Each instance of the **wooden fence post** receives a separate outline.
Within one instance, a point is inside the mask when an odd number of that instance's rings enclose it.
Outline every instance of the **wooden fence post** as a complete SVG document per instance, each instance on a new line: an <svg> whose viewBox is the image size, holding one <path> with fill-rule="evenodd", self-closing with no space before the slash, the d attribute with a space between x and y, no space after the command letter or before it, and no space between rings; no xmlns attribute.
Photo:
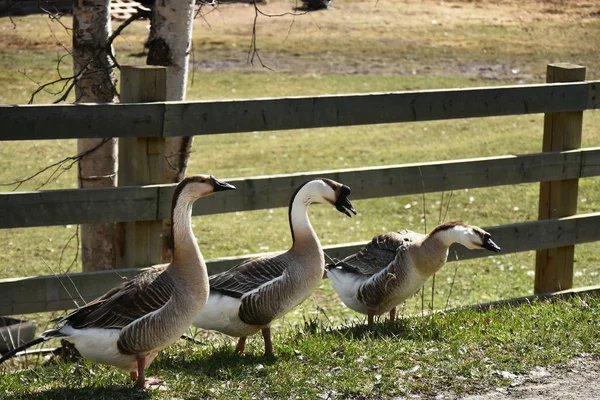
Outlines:
<svg viewBox="0 0 600 400"><path fill-rule="evenodd" d="M164 183L164 138L137 137L139 138L119 138L119 165L118 186L155 184ZM118 223L117 268L123 268L142 267L161 263L162 237L162 221L139 221ZM166 101L166 67L152 66L122 66L121 71L121 91L120 98L122 103Z"/></svg>
<svg viewBox="0 0 600 400"><path fill-rule="evenodd" d="M572 288L573 280L574 246L565 246L556 248L537 250L536 255L536 265L534 290L536 294ZM581 147L583 111L546 113L544 123L543 152L550 152L576 149ZM540 182L539 219L558 218L573 215L577 213L578 188L578 179ZM571 64L550 64L547 68L547 83L585 81L586 67Z"/></svg>

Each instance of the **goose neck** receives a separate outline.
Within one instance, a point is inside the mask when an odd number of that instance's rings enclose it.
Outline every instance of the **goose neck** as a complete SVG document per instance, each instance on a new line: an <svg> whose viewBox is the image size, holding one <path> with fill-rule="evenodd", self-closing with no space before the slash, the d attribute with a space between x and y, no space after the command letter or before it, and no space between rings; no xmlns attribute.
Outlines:
<svg viewBox="0 0 600 400"><path fill-rule="evenodd" d="M184 275L188 278L196 277L200 278L206 274L206 270L203 258L192 229L191 219L194 200L180 195L173 208L172 217L173 259L170 268L180 274Z"/></svg>
<svg viewBox="0 0 600 400"><path fill-rule="evenodd" d="M312 245L320 246L318 239L308 217L308 207L311 203L310 197L306 196L297 195L293 200L290 206L289 213L289 218L290 228L292 235L293 243L293 247Z"/></svg>
<svg viewBox="0 0 600 400"><path fill-rule="evenodd" d="M444 237L436 234L426 236L421 245L416 247L414 260L421 271L429 275L434 274L446 263L449 247L452 242L447 242Z"/></svg>

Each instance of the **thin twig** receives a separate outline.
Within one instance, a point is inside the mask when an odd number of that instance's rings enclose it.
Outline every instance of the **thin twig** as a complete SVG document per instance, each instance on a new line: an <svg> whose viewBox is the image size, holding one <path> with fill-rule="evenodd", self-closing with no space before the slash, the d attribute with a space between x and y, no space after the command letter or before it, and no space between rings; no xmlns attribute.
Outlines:
<svg viewBox="0 0 600 400"><path fill-rule="evenodd" d="M442 214L444 203L444 195L445 193L443 189L442 192L440 204L438 221L438 225L442 223Z"/></svg>
<svg viewBox="0 0 600 400"><path fill-rule="evenodd" d="M450 205L453 194L453 191L450 191L449 199L447 205L443 220L441 221L445 221Z"/></svg>
<svg viewBox="0 0 600 400"><path fill-rule="evenodd" d="M105 47L105 51L106 51L113 62L116 68L120 69L120 66L117 61L112 49L112 45L117 36L119 36L124 29L136 20L146 18L151 19L152 15L151 11L136 7L136 12L137 13L133 14L120 25L115 30L108 39ZM95 55L96 57L99 53Z"/></svg>
<svg viewBox="0 0 600 400"><path fill-rule="evenodd" d="M448 308L456 277L458 268L459 266L459 261L458 256L456 251L454 252L456 259L456 266L454 272L453 278L451 284L448 296L444 307L444 311Z"/></svg>
<svg viewBox="0 0 600 400"><path fill-rule="evenodd" d="M67 288L63 283L58 275L50 266L46 261L46 260L42 258L42 260L50 271L51 271L54 276L59 282L68 295L71 299L77 308L79 308L79 304L77 302L73 297Z"/></svg>
<svg viewBox="0 0 600 400"><path fill-rule="evenodd" d="M12 190L15 191L24 183L55 167L60 168L64 164L71 162L68 166L63 168L65 171L73 166L75 163L99 148L112 138L104 138L100 143L90 149L76 155L67 157L62 160L49 165L40 170L33 174L25 178L11 182L7 183L0 183L0 186L9 186L16 185ZM38 189L39 189L50 181L47 179ZM56 170L52 173L55 174Z"/></svg>
<svg viewBox="0 0 600 400"><path fill-rule="evenodd" d="M420 165L418 168L420 174L420 178L422 187L422 196L423 212L425 235L429 232L427 230L426 209L425 188L422 172Z"/></svg>
<svg viewBox="0 0 600 400"><path fill-rule="evenodd" d="M69 273L71 269L76 262L78 258L79 254L79 225L76 225L76 229L74 234L70 237L66 243L62 248L59 260L59 267L62 265L63 257L66 250L68 246L75 237L76 240L76 252L75 256L68 267L67 268L64 273Z"/></svg>
<svg viewBox="0 0 600 400"><path fill-rule="evenodd" d="M431 301L431 310L435 309L434 308L434 304L435 288L436 275L434 272L432 279L432 284Z"/></svg>
<svg viewBox="0 0 600 400"><path fill-rule="evenodd" d="M252 36L250 45L248 51L248 55L247 60L252 65L256 56L262 67L272 71L274 70L268 66L262 61L257 45L257 23L259 15L264 16L270 18L277 17L290 16L294 16L303 15L308 13L308 11L298 12L286 12L278 14L270 14L266 13L259 8L255 0L253 0L253 4L255 13L254 18L252 30Z"/></svg>
<svg viewBox="0 0 600 400"><path fill-rule="evenodd" d="M115 39L120 35L122 31L134 21L138 19L147 18L151 18L151 12L137 7L136 13L132 15L119 26L109 37L106 44L102 48L97 50L95 54L91 56L79 71L71 76L65 77L59 72L59 78L41 85L38 84L38 88L32 93L28 104L33 104L36 95L43 91L47 92L54 95L63 94L57 100L53 101L53 105L66 100L74 88L77 87L79 81L83 76L87 76L96 73L108 73L115 68L121 69L112 50L112 45ZM90 67L92 63L102 52L106 52L113 64L99 70L91 70ZM61 82L64 83L62 89L55 93L48 91L47 88ZM57 17L48 11L41 9L45 12L55 21L59 22L65 29L70 30ZM57 38L51 30L52 33L62 47L66 48ZM59 68L63 57L61 57L58 62L57 69ZM114 88L115 92L118 95L116 88ZM24 76L26 72L21 72ZM69 50L65 50L70 54Z"/></svg>

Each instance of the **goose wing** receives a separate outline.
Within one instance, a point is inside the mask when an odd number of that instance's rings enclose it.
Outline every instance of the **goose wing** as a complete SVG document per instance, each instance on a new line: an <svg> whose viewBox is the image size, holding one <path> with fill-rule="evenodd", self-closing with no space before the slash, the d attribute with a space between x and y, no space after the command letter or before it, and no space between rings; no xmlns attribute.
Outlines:
<svg viewBox="0 0 600 400"><path fill-rule="evenodd" d="M92 328L121 329L138 319L164 306L171 297L174 291L174 283L170 275L164 273L164 267L146 271L132 279L112 289L102 296L69 314L54 321L57 322L65 322L77 329Z"/></svg>
<svg viewBox="0 0 600 400"><path fill-rule="evenodd" d="M370 276L376 274L389 265L396 257L398 251L402 246L407 247L411 246L424 236L409 230L404 230L397 232L391 232L376 236L367 244L356 253L345 258L334 265L353 273Z"/></svg>
<svg viewBox="0 0 600 400"><path fill-rule="evenodd" d="M218 292L231 297L239 298L255 290L266 283L273 281L282 276L287 267L287 263L283 262L282 254L275 256L266 256L250 259L230 269L219 274L213 275L209 278L210 290Z"/></svg>

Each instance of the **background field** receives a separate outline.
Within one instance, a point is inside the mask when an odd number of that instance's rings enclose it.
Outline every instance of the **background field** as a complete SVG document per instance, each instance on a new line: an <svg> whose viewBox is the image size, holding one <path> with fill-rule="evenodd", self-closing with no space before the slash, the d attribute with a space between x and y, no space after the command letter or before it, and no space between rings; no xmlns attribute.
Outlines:
<svg viewBox="0 0 600 400"><path fill-rule="evenodd" d="M260 57L269 69L247 62L254 12L252 5L225 5L202 9L202 16L196 19L187 99L207 99L409 90L544 82L547 63L570 62L588 66L587 79L600 79L600 5L593 1L411 1L388 0L376 2L338 1L326 12L258 19L257 40ZM196 138L188 173L210 173L223 179L249 176L537 152L541 150L543 116L534 115L434 122L220 135ZM70 33L44 15L0 20L0 103L27 103L38 84L57 78L57 58L70 46ZM440 203L449 201L449 193L421 195L357 201L353 202L360 214L350 220L327 206L314 206L309 215L323 244L364 241L379 233L406 228L421 232L429 230L447 213ZM448 264L435 279L435 309L531 294L533 286L534 253L528 252ZM284 250L291 244L285 208L194 218L194 229L205 258ZM76 226L0 230L0 278L45 274L80 270L73 239ZM537 219L539 184L533 184L453 192L446 218L486 226ZM33 142L3 142L0 148L0 183L9 183L76 152L74 140ZM341 305L326 280L312 298L279 325L302 324L303 318L328 316L334 326L357 316ZM145 64L144 45L147 21L137 21L114 43L120 64ZM596 243L576 246L575 286L599 284L600 252ZM600 178L580 180L579 213L599 211ZM600 112L584 113L583 147L600 146ZM77 187L75 168L46 184L44 189ZM290 11L294 2L274 1L260 7L272 16ZM34 190L46 181L45 175L24 184L19 190ZM422 310L420 297L408 302L404 314ZM44 92L35 98L36 103L52 102L55 96ZM68 56L58 68L66 76L72 68ZM70 18L65 15L60 21L70 27ZM428 304L432 295L430 286L425 291ZM38 316L44 326L49 316ZM12 190L9 184L0 190Z"/></svg>

